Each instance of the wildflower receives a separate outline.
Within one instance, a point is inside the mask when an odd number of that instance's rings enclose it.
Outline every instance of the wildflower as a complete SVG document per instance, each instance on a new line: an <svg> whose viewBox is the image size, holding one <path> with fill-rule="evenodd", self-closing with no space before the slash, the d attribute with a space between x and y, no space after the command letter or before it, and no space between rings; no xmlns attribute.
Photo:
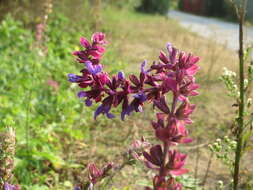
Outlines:
<svg viewBox="0 0 253 190"><path fill-rule="evenodd" d="M113 164L111 163L107 164L103 169L99 169L95 164L89 164L88 167L88 174L89 180L92 185L91 187L97 183L97 182L107 175L109 171L113 168Z"/></svg>
<svg viewBox="0 0 253 190"><path fill-rule="evenodd" d="M95 184L97 182L98 178L102 177L103 173L103 171L97 168L95 164L90 164L88 165L89 175L89 179L91 183Z"/></svg>
<svg viewBox="0 0 253 190"><path fill-rule="evenodd" d="M181 175L189 171L183 167L187 156L170 147L185 143L189 143L193 140L188 137L187 125L192 123L190 116L195 109L195 105L190 103L189 97L198 95L197 89L200 87L195 81L195 75L200 68L195 64L199 61L199 57L188 54L177 49L168 43L167 46L167 54L162 51L160 53L158 62L154 62L149 68L145 60L141 65L139 76L132 74L127 78L121 71L111 77L102 70L101 58L105 50L104 46L106 42L104 33L94 33L91 42L82 37L80 43L85 49L81 51L74 52L79 62L84 63L86 67L81 71L82 75L68 74L69 82L79 83L80 88L88 88L87 90L83 90L78 93L78 98L85 98L85 105L90 106L93 102L100 103L94 114L95 120L100 114L105 115L109 118L115 117L111 112L112 108L117 107L121 105L121 119L124 120L126 115L130 115L133 112L142 112L144 103L148 101L153 103L154 107L160 111L156 114L157 120L152 122L156 138L161 141L161 144L154 145L143 149L144 141L136 141L132 146L142 149L143 153L130 149L128 152L136 159L145 163L147 167L157 172L157 175L153 178L153 190L182 190L182 185L175 181L175 176ZM105 170L98 169L95 165L89 165L89 179L91 183L89 188L92 189L94 184L100 179L105 176ZM171 93L172 96L171 107L166 100L166 94ZM146 186L146 190L152 190L152 188Z"/></svg>
<svg viewBox="0 0 253 190"><path fill-rule="evenodd" d="M102 56L105 51L105 48L102 46L106 44L105 35L102 33L95 33L92 37L92 43L89 42L86 38L82 37L80 39L80 43L83 48L85 48L85 50L77 51L73 52L73 56L77 56L77 61L81 63L85 63L88 61L95 65L99 63Z"/></svg>
<svg viewBox="0 0 253 190"><path fill-rule="evenodd" d="M13 185L6 183L4 185L4 190L20 190L20 189L19 185Z"/></svg>

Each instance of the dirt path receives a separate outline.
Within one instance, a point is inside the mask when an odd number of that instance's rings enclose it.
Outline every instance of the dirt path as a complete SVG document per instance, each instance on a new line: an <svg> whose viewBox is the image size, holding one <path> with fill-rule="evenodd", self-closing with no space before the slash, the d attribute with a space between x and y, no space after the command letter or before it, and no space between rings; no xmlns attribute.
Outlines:
<svg viewBox="0 0 253 190"><path fill-rule="evenodd" d="M200 36L213 39L217 42L222 44L233 50L238 50L238 24L223 21L213 18L209 18L190 14L181 12L179 11L170 11L169 13L169 17L178 20L180 24L184 27L189 29L190 31L198 33ZM247 27L245 31L246 31L245 38L247 43L249 43L253 44L253 27Z"/></svg>

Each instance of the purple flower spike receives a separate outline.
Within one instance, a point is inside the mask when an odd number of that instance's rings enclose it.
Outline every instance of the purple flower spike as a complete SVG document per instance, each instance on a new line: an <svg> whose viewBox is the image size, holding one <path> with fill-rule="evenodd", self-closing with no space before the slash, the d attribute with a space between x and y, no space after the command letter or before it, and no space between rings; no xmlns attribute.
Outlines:
<svg viewBox="0 0 253 190"><path fill-rule="evenodd" d="M81 77L77 75L73 74L68 74L68 81L75 83L76 82L80 81Z"/></svg>
<svg viewBox="0 0 253 190"><path fill-rule="evenodd" d="M120 71L118 74L118 79L123 80L125 79L124 73Z"/></svg>
<svg viewBox="0 0 253 190"><path fill-rule="evenodd" d="M86 106L90 106L94 103L100 103L94 114L94 120L101 114L109 118L115 118L110 109L122 106L121 119L124 120L126 115L130 115L133 112L142 112L144 103L150 101L158 111L156 115L157 119L152 121L155 137L162 143L148 147L141 147L137 150L133 150L133 157L145 163L148 168L153 169L157 172L153 179L153 187L146 187L145 190L182 190L183 186L176 181L175 177L186 173L187 169L184 168L186 156L171 147L181 144L189 143L193 140L188 137L187 125L192 123L190 116L195 109L195 105L190 103L189 97L198 95L197 89L200 87L195 81L195 76L200 67L196 64L200 58L184 52L177 49L169 43L167 45L167 53L161 51L159 55L159 61L154 61L152 65L147 68L147 61L142 61L140 68L139 75L130 74L127 79L122 71L119 71L117 75L110 77L108 73L104 72L101 60L105 51L104 45L107 43L105 39L105 34L101 33L94 33L90 42L85 38L81 38L80 42L84 49L73 53L77 57L77 61L85 64L80 76L73 74L68 75L69 81L77 83L82 90L76 95L80 98L84 98ZM113 168L111 164L106 165L104 168L100 169L94 164L88 164L89 181L90 183L88 189L93 190L93 186L108 176L108 171ZM5 190L16 190L10 186L6 186ZM166 102L166 97L172 100ZM74 190L80 190L77 185Z"/></svg>
<svg viewBox="0 0 253 190"><path fill-rule="evenodd" d="M87 68L90 73L95 75L101 72L102 72L102 65L101 64L95 65L92 64L92 62L88 61L86 62L85 63Z"/></svg>

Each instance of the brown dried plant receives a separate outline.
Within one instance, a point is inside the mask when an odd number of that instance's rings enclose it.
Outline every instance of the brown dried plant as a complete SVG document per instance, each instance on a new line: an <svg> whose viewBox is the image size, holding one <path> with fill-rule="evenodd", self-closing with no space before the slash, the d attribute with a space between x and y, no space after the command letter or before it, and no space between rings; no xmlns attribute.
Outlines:
<svg viewBox="0 0 253 190"><path fill-rule="evenodd" d="M12 177L12 172L14 168L14 164L15 146L16 142L15 133L14 129L11 127L7 127L7 130L4 132L0 133L0 189L3 189L4 183L8 182Z"/></svg>

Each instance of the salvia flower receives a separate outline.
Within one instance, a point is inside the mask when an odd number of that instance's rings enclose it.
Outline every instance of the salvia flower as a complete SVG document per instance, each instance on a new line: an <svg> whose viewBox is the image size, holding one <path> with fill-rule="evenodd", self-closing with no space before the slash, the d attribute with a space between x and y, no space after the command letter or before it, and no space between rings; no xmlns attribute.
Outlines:
<svg viewBox="0 0 253 190"><path fill-rule="evenodd" d="M4 185L4 190L20 190L20 189L19 185L13 185L6 183Z"/></svg>
<svg viewBox="0 0 253 190"><path fill-rule="evenodd" d="M100 178L103 176L103 172L100 168L99 170L95 164L89 164L88 166L89 174L89 178L92 183L95 184L98 180Z"/></svg>
<svg viewBox="0 0 253 190"><path fill-rule="evenodd" d="M106 176L107 176L110 171L113 167L113 163L108 163L103 169L99 169L94 163L88 165L88 176L90 183L89 190L93 189L93 186L102 179Z"/></svg>
<svg viewBox="0 0 253 190"><path fill-rule="evenodd" d="M91 40L92 40L91 44L86 38L81 37L80 39L80 43L83 48L85 48L85 50L77 51L73 52L73 55L77 56L77 61L81 63L85 63L88 61L92 62L92 64L99 64L100 60L102 56L105 51L105 49L103 46L107 43L105 39L105 35L102 33L94 33Z"/></svg>
<svg viewBox="0 0 253 190"><path fill-rule="evenodd" d="M81 38L80 42L84 50L78 51L73 53L79 62L84 63L84 67L81 71L81 75L69 74L68 77L70 82L77 83L82 90L78 94L78 98L85 98L85 103L88 107L93 103L100 103L94 114L95 119L100 115L104 115L109 118L113 118L112 110L117 107L121 106L121 119L124 120L126 116L134 112L142 112L145 102L150 102L160 111L156 114L157 120L152 122L155 137L162 143L151 146L151 145L144 149L142 155L133 151L128 152L131 154L134 153L134 157L145 164L149 168L155 171L156 175L153 179L153 188L147 186L145 190L181 190L183 186L175 181L175 176L182 175L188 171L184 167L186 159L186 155L178 152L174 146L185 143L189 143L193 140L188 137L187 125L192 123L190 116L194 111L196 106L190 103L190 97L198 95L197 89L200 87L195 80L195 75L199 69L198 63L199 57L180 51L169 43L166 45L167 53L160 51L159 60L150 66L144 61L141 65L139 75L131 74L127 78L121 70L117 75L110 76L103 70L103 66L101 62L102 56L105 51L105 46L106 42L104 33L95 33L90 42L85 38ZM94 165L89 165L91 189L98 179L104 176L104 171L99 169ZM170 101L165 100L169 97L172 97ZM171 96L167 96L170 92Z"/></svg>

